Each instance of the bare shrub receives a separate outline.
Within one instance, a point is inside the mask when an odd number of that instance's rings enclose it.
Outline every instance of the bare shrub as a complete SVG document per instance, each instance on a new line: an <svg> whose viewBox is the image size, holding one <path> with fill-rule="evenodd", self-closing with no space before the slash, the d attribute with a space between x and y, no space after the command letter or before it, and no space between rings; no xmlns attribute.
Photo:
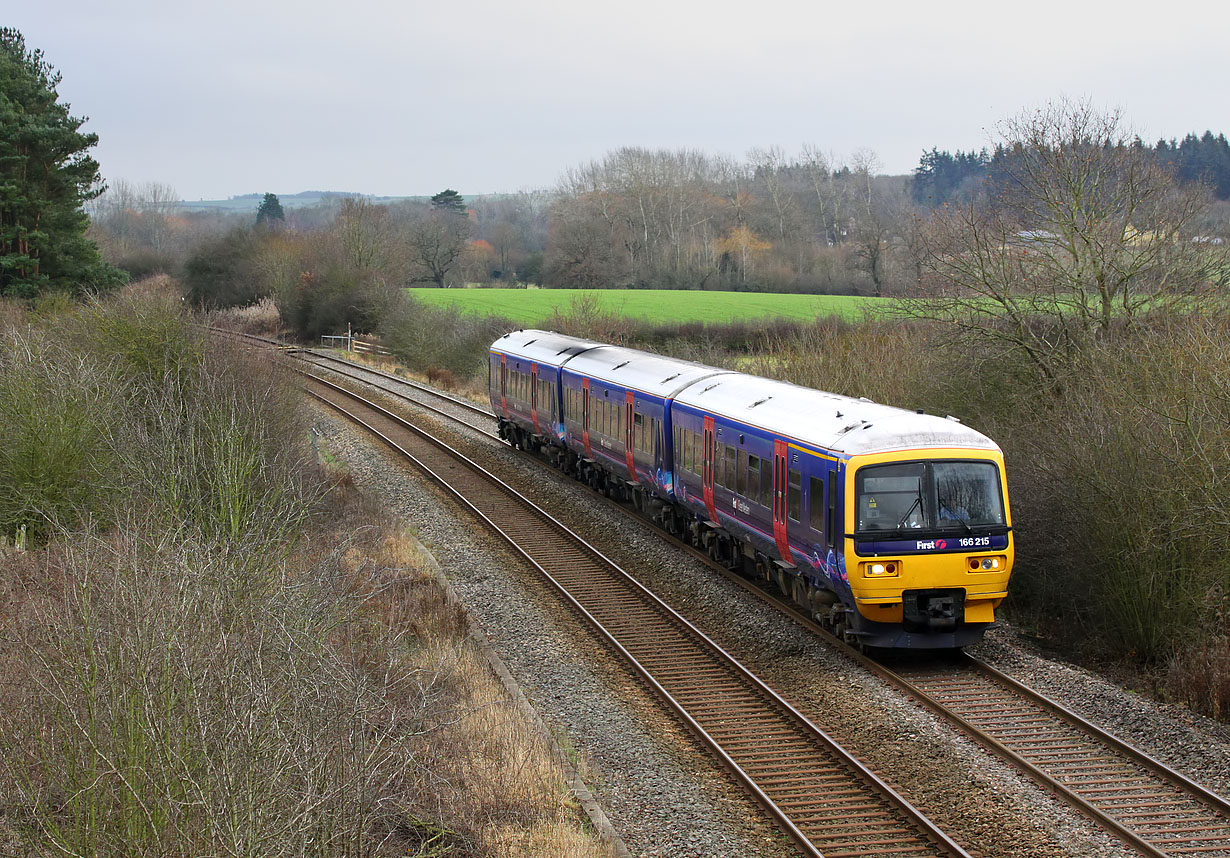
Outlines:
<svg viewBox="0 0 1230 858"><path fill-rule="evenodd" d="M280 540L293 537L320 497L309 448L301 431L299 394L281 370L256 355L219 349L210 353L192 373L165 375L146 392L144 419L129 425L130 434L124 450L139 496L167 521L185 523L211 537Z"/></svg>
<svg viewBox="0 0 1230 858"><path fill-rule="evenodd" d="M409 692L427 684L393 661L394 636L384 641L382 666L354 664L324 642L363 620L355 602L330 589L340 576L324 567L307 575L226 544L163 537L150 539L77 539L20 614L3 645L7 671L6 718L0 728L0 779L21 812L7 821L20 832L27 853L154 855L189 854L362 855L405 854L405 838L397 833L410 825L393 796L405 793L415 759L404 750L410 738L423 731L424 698ZM388 832L373 841L372 830Z"/></svg>
<svg viewBox="0 0 1230 858"><path fill-rule="evenodd" d="M1230 636L1222 633L1172 657L1166 668L1165 690L1173 697L1181 701L1196 711L1218 719L1230 720Z"/></svg>
<svg viewBox="0 0 1230 858"><path fill-rule="evenodd" d="M1189 315L1154 317L1131 338L1088 351L1064 381L1062 395L1041 399L1004 422L1001 441L1015 449L1013 485L1022 487L1022 543L1028 555L1036 549L1024 537L1031 532L1050 549L1040 557L1039 570L1049 569L1034 607L1066 617L1068 627L1090 622L1112 652L1165 660L1174 649L1220 631L1215 620L1221 605L1208 594L1219 592L1230 575L1230 508L1221 476L1230 468L1230 385L1223 368L1230 364L1230 321L1224 315Z"/></svg>
<svg viewBox="0 0 1230 858"><path fill-rule="evenodd" d="M429 367L426 371L426 376L429 382L445 389L455 389L458 385L456 377L450 370L444 368L434 367Z"/></svg>

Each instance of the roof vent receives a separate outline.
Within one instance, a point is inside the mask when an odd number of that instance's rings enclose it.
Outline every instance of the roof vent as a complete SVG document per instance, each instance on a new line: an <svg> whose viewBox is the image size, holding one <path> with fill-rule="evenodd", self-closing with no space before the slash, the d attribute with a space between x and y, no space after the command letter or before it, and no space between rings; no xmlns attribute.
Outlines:
<svg viewBox="0 0 1230 858"><path fill-rule="evenodd" d="M843 413L841 411L837 411L835 416L837 420L843 417Z"/></svg>
<svg viewBox="0 0 1230 858"><path fill-rule="evenodd" d="M625 366L631 361L626 360L613 367L613 370L617 370Z"/></svg>
<svg viewBox="0 0 1230 858"><path fill-rule="evenodd" d="M661 383L665 384L665 383L670 381L678 377L681 373L677 372L664 379Z"/></svg>
<svg viewBox="0 0 1230 858"><path fill-rule="evenodd" d="M530 340L523 344L524 346L528 346L532 344L537 341L537 338Z"/></svg>
<svg viewBox="0 0 1230 858"><path fill-rule="evenodd" d="M863 396L860 396L859 399L860 402L872 403L874 404L873 400Z"/></svg>
<svg viewBox="0 0 1230 858"><path fill-rule="evenodd" d="M946 415L946 419L960 424L961 420L958 418L951 415Z"/></svg>
<svg viewBox="0 0 1230 858"><path fill-rule="evenodd" d="M711 390L718 386L718 381L704 388L701 392L702 394Z"/></svg>
<svg viewBox="0 0 1230 858"><path fill-rule="evenodd" d="M749 408L754 408L768 401L774 397L772 396L767 396L763 398L754 402Z"/></svg>

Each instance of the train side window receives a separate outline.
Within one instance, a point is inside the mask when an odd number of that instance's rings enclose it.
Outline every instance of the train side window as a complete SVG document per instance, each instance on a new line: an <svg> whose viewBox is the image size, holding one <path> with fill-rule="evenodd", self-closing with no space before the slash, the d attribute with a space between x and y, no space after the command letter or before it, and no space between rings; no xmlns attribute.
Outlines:
<svg viewBox="0 0 1230 858"><path fill-rule="evenodd" d="M770 458L762 458L760 464L761 468L760 485L760 503L769 508L773 508L773 460Z"/></svg>
<svg viewBox="0 0 1230 858"><path fill-rule="evenodd" d="M736 473L737 479L737 493L741 496L747 496L747 453L743 450L738 450L737 455L737 469Z"/></svg>
<svg viewBox="0 0 1230 858"><path fill-rule="evenodd" d="M727 445L725 452L725 484L728 489L734 491L737 483L736 474L736 448L732 445Z"/></svg>
<svg viewBox="0 0 1230 858"><path fill-rule="evenodd" d="M716 486L725 487L724 469L721 465L724 456L725 444L717 440L714 445L714 476L713 481Z"/></svg>
<svg viewBox="0 0 1230 858"><path fill-rule="evenodd" d="M746 467L748 483L746 495L750 499L759 503L761 494L760 487L760 459L756 455L748 454Z"/></svg>
<svg viewBox="0 0 1230 858"><path fill-rule="evenodd" d="M824 483L819 477L811 476L809 486L809 493L810 525L812 530L819 534L823 534L825 530L826 507L824 502L825 494Z"/></svg>
<svg viewBox="0 0 1230 858"><path fill-rule="evenodd" d="M800 471L794 469L790 469L788 475L788 518L798 522L802 521L801 510L801 475Z"/></svg>
<svg viewBox="0 0 1230 858"><path fill-rule="evenodd" d="M645 451L644 436L644 419L642 413L636 413L633 415L634 429L634 447L640 451Z"/></svg>

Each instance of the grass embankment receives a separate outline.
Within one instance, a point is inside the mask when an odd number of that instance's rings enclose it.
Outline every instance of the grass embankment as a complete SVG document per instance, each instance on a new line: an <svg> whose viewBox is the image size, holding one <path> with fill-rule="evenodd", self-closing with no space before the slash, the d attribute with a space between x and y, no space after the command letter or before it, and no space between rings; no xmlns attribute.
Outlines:
<svg viewBox="0 0 1230 858"><path fill-rule="evenodd" d="M779 318L811 321L818 318L835 317L850 320L862 319L867 312L874 313L887 303L882 299L848 296L690 291L686 290L644 290L500 289L452 289L413 288L406 290L415 298L434 307L451 307L470 314L505 318L525 327L540 327L559 313L566 312L578 298L593 301L601 312L628 319L681 323L724 323Z"/></svg>
<svg viewBox="0 0 1230 858"><path fill-rule="evenodd" d="M502 693L404 530L367 505L342 475L323 472L310 445L296 389L258 359L212 346L183 319L175 296L130 294L113 303L58 311L45 318L5 308L0 373L0 530L10 540L0 551L0 678L5 708L0 734L0 853L17 856L359 855L599 855L602 850L583 832L548 749ZM23 531L29 545L15 551L10 537Z"/></svg>

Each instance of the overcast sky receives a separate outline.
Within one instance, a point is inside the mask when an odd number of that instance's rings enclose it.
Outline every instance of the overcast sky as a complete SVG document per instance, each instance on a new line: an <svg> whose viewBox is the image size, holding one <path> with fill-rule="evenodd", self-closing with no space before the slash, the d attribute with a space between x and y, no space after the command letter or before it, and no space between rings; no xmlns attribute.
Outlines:
<svg viewBox="0 0 1230 858"><path fill-rule="evenodd" d="M925 149L978 149L992 141L996 122L1062 95L1121 110L1147 141L1210 129L1230 132L1230 88L1226 62L1230 7L1224 0L1137 3L1034 0L1011 2L795 2L791 0L566 2L369 0L168 2L53 0L7 9L0 23L18 28L64 76L59 93L102 139L95 152L105 178L168 183L186 199L316 189L387 195L430 194L449 186L468 195L552 186L564 170L620 146L691 148L741 157L753 146L815 144L842 157L864 147L878 154L884 172L908 173Z"/></svg>

